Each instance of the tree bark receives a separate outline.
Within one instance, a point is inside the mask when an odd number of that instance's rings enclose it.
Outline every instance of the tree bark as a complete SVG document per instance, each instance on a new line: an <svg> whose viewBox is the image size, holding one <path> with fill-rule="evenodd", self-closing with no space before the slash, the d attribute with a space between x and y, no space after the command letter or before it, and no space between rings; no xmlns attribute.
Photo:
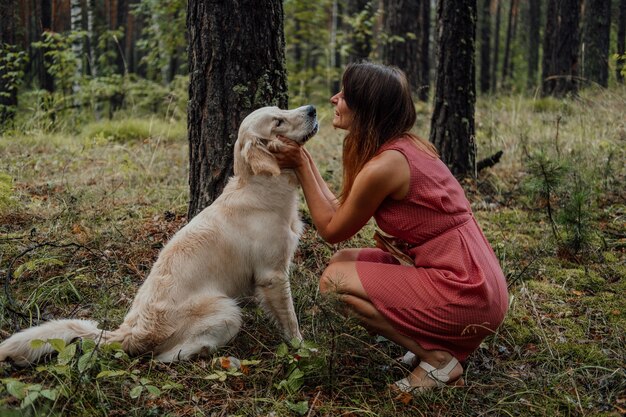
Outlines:
<svg viewBox="0 0 626 417"><path fill-rule="evenodd" d="M72 45L72 51L76 58L76 69L75 78L72 85L72 92L74 99L74 104L79 107L81 102L77 99L80 92L80 79L83 73L83 37L75 39ZM76 32L82 30L82 7L81 0L71 0L71 31Z"/></svg>
<svg viewBox="0 0 626 417"><path fill-rule="evenodd" d="M383 47L382 59L385 64L396 66L404 71L407 76L412 91L416 96L421 86L420 79L419 62L420 48L418 37L420 30L419 26L420 4L420 0L385 0L383 20L383 29L388 38Z"/></svg>
<svg viewBox="0 0 626 417"><path fill-rule="evenodd" d="M188 0L187 25L190 43L189 54L190 83L189 88L188 125L190 172L189 176L190 196L188 215L189 220L207 206L219 195L233 171L233 147L236 140L240 123L253 109L268 105L275 105L286 109L288 99L287 92L284 47L283 16L282 0L264 0L261 8L258 0L244 0L237 2L224 2L220 0Z"/></svg>
<svg viewBox="0 0 626 417"><path fill-rule="evenodd" d="M539 59L540 37L540 0L529 0L529 12L528 16L529 20L528 31L529 29L528 50L528 71L527 86L530 90L536 88Z"/></svg>
<svg viewBox="0 0 626 417"><path fill-rule="evenodd" d="M578 57L580 42L578 25L580 20L580 5L579 0L549 0L546 25L544 36L543 61L543 95L563 96L577 93L579 84Z"/></svg>
<svg viewBox="0 0 626 417"><path fill-rule="evenodd" d="M500 39L501 8L501 0L494 0L496 8L496 21L494 35L494 52L492 64L491 89L492 93L495 93L497 89L497 77L499 61Z"/></svg>
<svg viewBox="0 0 626 417"><path fill-rule="evenodd" d="M611 0L585 0L583 23L582 44L582 51L584 51L582 57L583 62L582 75L583 79L596 83L605 88L608 86L609 64L610 25L611 17Z"/></svg>
<svg viewBox="0 0 626 417"><path fill-rule="evenodd" d="M626 0L620 0L619 4L618 21L618 27L616 43L617 45L617 52L618 56L616 68L616 77L619 83L624 83L624 76L623 71L626 66Z"/></svg>
<svg viewBox="0 0 626 417"><path fill-rule="evenodd" d="M476 0L440 0L437 5L437 24L438 42L434 108L431 123L430 139L438 149L442 159L456 176L475 175L475 132L474 121L475 99L475 36L477 7Z"/></svg>
<svg viewBox="0 0 626 417"><path fill-rule="evenodd" d="M431 5L430 0L421 0L421 6L419 18L420 32L419 41L420 39L419 61L420 75L419 80L420 86L418 92L418 99L424 102L428 102L430 90L430 71L431 67L430 52L430 38L431 16Z"/></svg>
<svg viewBox="0 0 626 417"><path fill-rule="evenodd" d="M38 53L41 64L39 70L39 78L40 88L44 89L50 92L54 92L54 79L47 69L50 63L50 58L46 56L47 48L40 48ZM52 0L41 0L40 5L40 17L41 15L39 30L39 35L42 39L43 32L52 30Z"/></svg>
<svg viewBox="0 0 626 417"><path fill-rule="evenodd" d="M481 40L480 59L480 89L481 93L488 93L490 89L490 79L491 63L490 59L491 47L491 0L482 0L482 7L480 27Z"/></svg>

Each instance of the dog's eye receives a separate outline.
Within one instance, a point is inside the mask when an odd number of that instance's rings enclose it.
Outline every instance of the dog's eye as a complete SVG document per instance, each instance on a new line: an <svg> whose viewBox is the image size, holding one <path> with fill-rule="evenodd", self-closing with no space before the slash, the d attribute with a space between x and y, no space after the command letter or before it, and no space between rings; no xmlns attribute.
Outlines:
<svg viewBox="0 0 626 417"><path fill-rule="evenodd" d="M276 127L278 127L282 125L284 121L281 119L276 119Z"/></svg>

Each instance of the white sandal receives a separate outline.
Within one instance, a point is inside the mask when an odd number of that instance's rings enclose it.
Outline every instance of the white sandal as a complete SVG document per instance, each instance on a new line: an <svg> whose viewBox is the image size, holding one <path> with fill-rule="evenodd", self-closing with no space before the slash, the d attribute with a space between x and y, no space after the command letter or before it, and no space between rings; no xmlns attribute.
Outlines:
<svg viewBox="0 0 626 417"><path fill-rule="evenodd" d="M409 351L407 351L404 355L404 356L397 358L397 362L403 365L410 367L412 369L419 365L418 364L419 359L413 352Z"/></svg>
<svg viewBox="0 0 626 417"><path fill-rule="evenodd" d="M460 386L464 384L462 377L462 375L458 378L450 382L450 373L456 366L459 363L457 359L453 357L443 368L436 368L426 362L421 361L418 366L427 372L427 377L435 381L437 387L449 386ZM420 391L426 389L432 388L433 387L412 386L409 381L408 377L407 377L395 382L395 387L404 392Z"/></svg>

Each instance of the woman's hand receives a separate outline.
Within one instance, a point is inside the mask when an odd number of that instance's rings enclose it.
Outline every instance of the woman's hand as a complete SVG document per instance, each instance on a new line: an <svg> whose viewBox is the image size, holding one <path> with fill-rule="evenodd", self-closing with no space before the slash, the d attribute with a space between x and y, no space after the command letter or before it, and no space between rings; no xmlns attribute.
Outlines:
<svg viewBox="0 0 626 417"><path fill-rule="evenodd" d="M292 140L278 135L278 139L283 143L278 146L270 147L270 150L274 155L278 164L281 169L297 169L307 162L306 152L303 147Z"/></svg>

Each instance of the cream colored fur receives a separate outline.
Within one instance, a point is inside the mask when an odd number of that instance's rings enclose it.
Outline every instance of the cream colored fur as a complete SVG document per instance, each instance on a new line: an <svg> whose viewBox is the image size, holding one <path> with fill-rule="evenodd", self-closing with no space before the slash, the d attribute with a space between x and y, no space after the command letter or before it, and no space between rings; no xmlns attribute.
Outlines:
<svg viewBox="0 0 626 417"><path fill-rule="evenodd" d="M293 171L280 171L268 147L281 145L276 135L283 135L302 143L318 131L314 106L305 106L294 110L282 110L275 107L267 107L254 111L242 122L234 149L234 174L220 196L179 231L173 237L162 250L144 283L139 289L128 313L118 329L109 331L99 329L96 322L88 320L55 320L17 333L0 344L0 362L11 358L18 366L34 362L53 350L48 344L38 348L31 347L31 341L58 338L69 342L76 338L91 338L99 343L120 342L124 350L133 355L152 352L156 359L168 362L186 359L205 351L212 351L230 341L240 331L241 315L237 300L242 297L254 295L272 318L279 324L286 339L302 338L292 300L288 272L292 256L296 248L302 228L297 209L298 204L297 181Z"/></svg>

